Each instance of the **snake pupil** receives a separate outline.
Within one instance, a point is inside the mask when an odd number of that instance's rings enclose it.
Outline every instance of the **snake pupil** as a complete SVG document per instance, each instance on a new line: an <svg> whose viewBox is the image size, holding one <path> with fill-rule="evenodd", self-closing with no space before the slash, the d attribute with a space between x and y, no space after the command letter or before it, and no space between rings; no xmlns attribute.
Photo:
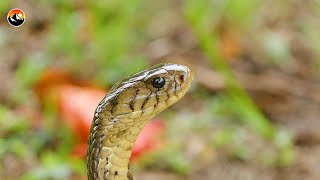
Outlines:
<svg viewBox="0 0 320 180"><path fill-rule="evenodd" d="M156 88L162 88L165 84L165 79L162 77L155 77L152 81L152 86Z"/></svg>

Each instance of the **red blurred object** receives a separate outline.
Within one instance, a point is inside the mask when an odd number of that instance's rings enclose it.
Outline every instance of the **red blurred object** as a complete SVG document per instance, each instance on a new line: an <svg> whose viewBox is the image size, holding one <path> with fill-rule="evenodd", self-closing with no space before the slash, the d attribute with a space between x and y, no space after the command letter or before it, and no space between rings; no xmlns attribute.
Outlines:
<svg viewBox="0 0 320 180"><path fill-rule="evenodd" d="M163 140L161 137L163 134L166 126L163 120L158 119L150 122L146 125L137 139L137 140L133 148L131 159L132 160L139 157L140 156L145 152L150 152L155 151L161 148L163 144Z"/></svg>
<svg viewBox="0 0 320 180"><path fill-rule="evenodd" d="M72 156L75 157L86 158L87 148L87 142L82 142L84 143L79 143L74 146L72 152Z"/></svg>
<svg viewBox="0 0 320 180"><path fill-rule="evenodd" d="M79 87L71 85L64 85L59 88L58 93L59 110L61 115L62 119L66 120L69 125L80 139L80 143L76 145L73 151L74 155L82 157L85 157L86 153L87 145L86 145L88 137L90 130L91 124L95 109L100 101L101 101L106 94L104 90L89 88ZM160 136L163 132L165 128L164 122L160 120L154 120L147 124L138 138L133 148L132 155L131 159L135 159L145 152L156 150L161 146Z"/></svg>
<svg viewBox="0 0 320 180"><path fill-rule="evenodd" d="M106 90L94 87L89 82L76 82L68 72L60 70L47 70L39 79L35 86L34 91L39 98L40 102L44 102L48 98L58 105L61 118L63 120L72 128L76 137L79 137L79 142L75 146L72 153L74 156L85 157L87 148L87 142L90 131L91 124L96 107L106 94ZM133 148L131 159L135 159L145 152L157 150L161 147L162 143L160 136L163 132L165 128L164 122L158 119L147 124L138 138L136 143Z"/></svg>
<svg viewBox="0 0 320 180"><path fill-rule="evenodd" d="M70 74L63 70L55 69L50 69L43 72L34 86L34 91L35 93L38 97L41 102L43 102L53 93L51 93L55 88L64 84L71 84L72 82L72 78Z"/></svg>
<svg viewBox="0 0 320 180"><path fill-rule="evenodd" d="M104 97L106 93L104 90L92 88L84 87L80 87L72 85L62 85L58 90L58 99L59 111L62 119L66 121L74 131L80 139L81 142L87 142L88 137L90 130L90 128L94 113L95 109L99 103Z"/></svg>

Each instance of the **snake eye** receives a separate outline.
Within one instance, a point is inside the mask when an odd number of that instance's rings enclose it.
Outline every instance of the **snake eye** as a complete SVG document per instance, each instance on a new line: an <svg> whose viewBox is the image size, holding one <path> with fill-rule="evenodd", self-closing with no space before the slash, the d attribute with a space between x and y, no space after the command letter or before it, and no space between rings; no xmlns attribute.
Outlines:
<svg viewBox="0 0 320 180"><path fill-rule="evenodd" d="M165 84L165 79L162 77L155 77L154 80L153 78L151 83L153 87L158 88L162 88Z"/></svg>

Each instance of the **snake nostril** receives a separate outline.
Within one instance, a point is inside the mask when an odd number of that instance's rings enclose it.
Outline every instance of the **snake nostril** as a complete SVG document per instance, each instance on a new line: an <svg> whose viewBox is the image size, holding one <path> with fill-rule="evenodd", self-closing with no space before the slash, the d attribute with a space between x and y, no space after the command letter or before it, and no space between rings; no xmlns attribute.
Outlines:
<svg viewBox="0 0 320 180"><path fill-rule="evenodd" d="M186 79L186 75L182 75L184 74L175 76L175 81L180 84L184 83Z"/></svg>
<svg viewBox="0 0 320 180"><path fill-rule="evenodd" d="M186 76L184 75L180 75L180 77L179 77L181 82L185 81Z"/></svg>

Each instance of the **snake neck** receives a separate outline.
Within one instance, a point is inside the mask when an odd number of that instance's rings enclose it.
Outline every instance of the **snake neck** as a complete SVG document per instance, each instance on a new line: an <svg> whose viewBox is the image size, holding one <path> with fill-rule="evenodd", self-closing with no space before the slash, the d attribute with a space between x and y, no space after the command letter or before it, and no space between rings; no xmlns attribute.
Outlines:
<svg viewBox="0 0 320 180"><path fill-rule="evenodd" d="M129 161L132 151L133 146L138 136L148 120L160 112L164 110L181 99L190 87L193 77L193 73L185 66L174 64L161 64L132 75L117 83L110 89L109 93L100 103L96 109L90 132L87 156L88 180L124 180L131 179L128 167Z"/></svg>
<svg viewBox="0 0 320 180"><path fill-rule="evenodd" d="M89 146L87 154L88 170L88 180L129 180L133 179L131 174L129 170L129 160L131 156L133 146L135 142L141 131L149 119L154 116L147 116L134 119L126 116L125 115L116 117L112 116L109 116L104 113L96 113L91 129L89 141Z"/></svg>

